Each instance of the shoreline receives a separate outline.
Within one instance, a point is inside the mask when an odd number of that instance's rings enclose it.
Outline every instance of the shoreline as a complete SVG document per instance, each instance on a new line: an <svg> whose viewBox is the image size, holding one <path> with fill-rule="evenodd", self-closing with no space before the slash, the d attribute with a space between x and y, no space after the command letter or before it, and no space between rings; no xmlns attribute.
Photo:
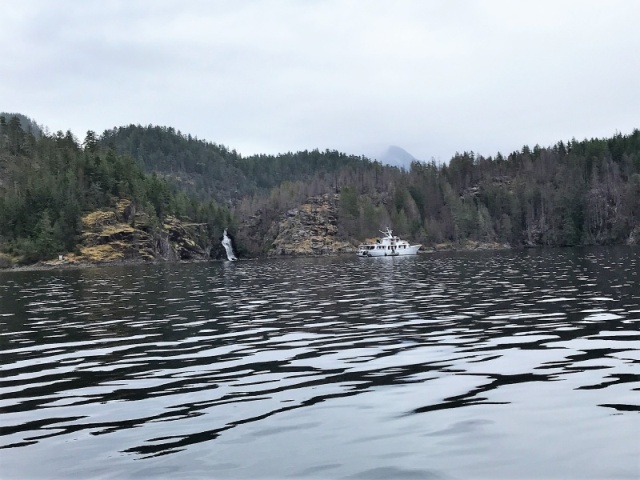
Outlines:
<svg viewBox="0 0 640 480"><path fill-rule="evenodd" d="M111 267L124 266L147 265L182 263L202 263L212 261L221 261L216 259L204 259L165 261L164 260L156 261L146 261L142 259L133 259L131 260L120 260L101 262L80 262L60 260L39 262L27 265L18 265L6 268L0 268L0 273L7 272L45 271L58 270L68 270Z"/></svg>
<svg viewBox="0 0 640 480"><path fill-rule="evenodd" d="M151 265L181 263L183 264L211 262L227 262L225 258L203 258L188 260L157 260L151 261L143 259L133 259L93 262L89 261L61 260L49 260L26 265L16 265L0 269L0 273L9 272L47 271L58 270L70 270L122 266ZM449 245L437 245L421 249L418 254L431 254L440 252L492 250L508 250L514 248L510 246L490 243L478 243L471 245L459 246ZM239 259L241 261L247 261L263 259L309 257L307 258L349 255L355 255L355 253L334 252L336 253L317 255L308 254L264 255Z"/></svg>
<svg viewBox="0 0 640 480"><path fill-rule="evenodd" d="M228 262L223 258L202 258L187 260L158 260L150 261L142 259L134 259L97 262L83 261L57 260L43 261L27 265L16 265L8 267L0 268L0 273L11 272L45 271L58 270L69 270L110 267L144 265L175 264L183 264L213 262ZM625 244L613 245L579 245L568 247L538 245L532 246L528 245L512 246L505 244L475 242L471 244L463 245L440 244L419 250L418 255L452 252L496 251L556 248L574 248L620 246L634 246ZM333 257L356 254L336 252L337 253L319 255L299 254L277 255L265 255L238 259L241 262L264 259L310 257Z"/></svg>

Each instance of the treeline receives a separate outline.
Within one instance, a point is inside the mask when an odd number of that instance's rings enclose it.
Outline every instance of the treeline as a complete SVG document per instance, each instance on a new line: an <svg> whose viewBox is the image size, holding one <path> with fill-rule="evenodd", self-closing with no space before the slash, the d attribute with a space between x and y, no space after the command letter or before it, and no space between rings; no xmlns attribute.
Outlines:
<svg viewBox="0 0 640 480"><path fill-rule="evenodd" d="M447 166L413 164L409 176L407 201L414 201L422 216L428 240L439 242L471 239L481 241L496 241L517 245L553 245L560 246L625 243L640 225L640 131L636 130L630 135L618 134L609 139L573 140L546 148L526 147L505 157L500 154L487 158L469 153L454 156Z"/></svg>
<svg viewBox="0 0 640 480"><path fill-rule="evenodd" d="M62 252L73 252L78 248L81 231L81 216L96 209L113 207L119 198L130 199L139 211L149 214L153 225L159 226L165 216L170 215L208 224L213 235L220 235L223 228L233 224L229 210L212 200L202 201L172 187L164 178L144 172L131 156L118 154L112 149L103 147L94 132L90 131L81 145L70 131L48 135L39 130L34 134L31 128L23 129L21 117L14 115L8 119L2 114L0 120L0 251L20 259L26 263L51 258Z"/></svg>
<svg viewBox="0 0 640 480"><path fill-rule="evenodd" d="M199 198L213 198L230 208L238 225L238 239L250 253L258 254L267 249L273 239L269 232L273 222L279 219L287 210L298 206L309 197L329 193L340 193L342 198L363 195L359 200L364 209L364 218L353 223L353 205L348 205L341 217L341 235L345 238L358 238L378 234L379 224L395 224L395 215L389 215L385 206L379 205L404 175L399 169L385 166L361 156L348 155L334 150L309 150L272 155L256 155L244 157L224 146L198 139L169 127L130 125L104 131L100 138L101 146L134 157L141 168L157 173L177 188L190 192ZM372 216L367 200L376 204L375 211L376 215Z"/></svg>
<svg viewBox="0 0 640 480"><path fill-rule="evenodd" d="M462 242L469 240L517 245L580 245L624 243L640 224L640 134L637 129L627 136L619 133L608 139L572 140L547 147L523 147L520 151L487 157L468 152L457 154L445 165L415 162L407 172L359 157L328 150L243 157L225 147L186 136L170 128L132 126L105 131L101 141L112 144L116 150L132 154L140 165L185 185L202 198L213 197L228 204L241 223L253 218L244 237L270 241L268 233L272 222L310 196L340 192L338 227L342 237L356 240L374 235L386 225L427 245Z"/></svg>
<svg viewBox="0 0 640 480"><path fill-rule="evenodd" d="M117 198L128 198L160 222L167 214L209 224L213 236L230 226L242 250L254 255L268 249L278 231L273 227L287 212L314 196L325 195L336 205L339 236L356 242L375 235L388 224L397 233L428 246L463 243L467 241L507 243L514 246L614 244L640 240L640 130L603 139L561 141L551 147L524 147L519 151L487 157L469 152L455 155L448 164L414 162L408 172L364 158L329 150L243 157L234 150L184 134L169 127L132 125L108 130L99 135L90 130L81 144L69 131L49 134L25 117L0 118L0 250L33 260L77 248L82 213L113 205Z"/></svg>
<svg viewBox="0 0 640 480"><path fill-rule="evenodd" d="M505 156L486 157L469 152L455 155L448 164L414 162L408 172L364 160L352 162L332 171L325 166L331 164L333 152L313 153L326 168L310 179L283 182L266 193L258 191L234 204L234 213L239 220L258 217L264 221L250 223L258 233L253 238L269 237L269 224L288 209L293 208L307 197L328 192L339 192L338 227L343 238L358 240L376 235L379 229L389 224L396 231L428 246L464 243L468 241L508 244L514 246L560 246L632 243L640 242L640 131L636 129L629 135L618 134L608 139L572 140L549 147L527 147ZM287 157L290 170L295 170L295 163L307 161L308 152ZM265 170L277 157L261 157Z"/></svg>
<svg viewBox="0 0 640 480"><path fill-rule="evenodd" d="M372 165L368 159L328 150L324 152L316 150L276 155L260 155L244 157L224 146L198 139L169 127L130 125L104 131L99 140L101 146L122 154L133 156L142 169L162 175L180 188L202 198L214 198L220 202L233 202L258 192L264 192L279 186L284 182L296 182L313 183L317 178L333 174L351 166ZM334 184L337 178L331 177Z"/></svg>
<svg viewBox="0 0 640 480"><path fill-rule="evenodd" d="M572 140L547 147L524 147L519 151L487 157L469 152L455 155L448 164L414 162L408 172L360 157L329 150L243 157L233 150L162 127L129 126L105 131L100 140L103 146L134 157L142 168L154 172L181 188L201 198L214 198L230 208L238 224L240 238L254 254L266 248L273 239L273 222L311 196L337 193L338 225L341 237L356 241L376 235L381 227L389 224L396 231L426 245L471 241L504 243L512 245L578 245L623 243L640 234L636 230L640 224L640 134L637 129L627 136L619 133L608 139Z"/></svg>
<svg viewBox="0 0 640 480"><path fill-rule="evenodd" d="M386 208L396 230L408 234L428 245L472 241L505 243L515 246L539 245L560 246L626 243L631 238L640 239L640 131L636 130L630 135L617 134L613 138L560 142L551 147L525 147L506 156L484 157L471 152L455 155L447 165L414 162L409 172L398 176L388 191L391 199ZM352 216L368 224L367 211L371 212L370 199L377 195L369 185L375 185L371 174L368 182L356 182L359 196L353 199Z"/></svg>

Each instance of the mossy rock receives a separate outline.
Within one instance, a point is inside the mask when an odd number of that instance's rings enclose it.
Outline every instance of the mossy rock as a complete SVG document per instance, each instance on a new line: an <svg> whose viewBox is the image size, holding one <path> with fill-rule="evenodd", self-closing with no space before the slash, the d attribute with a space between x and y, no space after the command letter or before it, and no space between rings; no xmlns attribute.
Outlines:
<svg viewBox="0 0 640 480"><path fill-rule="evenodd" d="M103 245L98 245L81 248L81 255L89 261L98 263L115 261L124 259L125 256L123 251L114 247L112 244L105 244Z"/></svg>
<svg viewBox="0 0 640 480"><path fill-rule="evenodd" d="M92 229L99 228L103 227L107 225L112 225L118 223L116 213L112 211L108 211L98 210L85 215L81 219L83 226L88 229Z"/></svg>

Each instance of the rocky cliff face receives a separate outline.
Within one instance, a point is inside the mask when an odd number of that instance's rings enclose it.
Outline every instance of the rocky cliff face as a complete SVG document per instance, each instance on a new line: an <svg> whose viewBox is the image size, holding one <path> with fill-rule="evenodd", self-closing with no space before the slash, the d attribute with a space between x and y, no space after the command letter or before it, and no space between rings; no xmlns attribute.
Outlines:
<svg viewBox="0 0 640 480"><path fill-rule="evenodd" d="M143 260L149 261L168 260L194 260L208 258L207 248L202 246L209 242L206 225L185 223L173 217L167 217L162 225L152 225L149 216L137 210L129 200L121 199L114 209L93 211L82 218L83 232L79 255L70 256L68 260L73 261L94 263Z"/></svg>
<svg viewBox="0 0 640 480"><path fill-rule="evenodd" d="M269 256L288 255L327 255L339 253L348 253L356 251L356 247L350 243L339 239L336 218L335 197L332 198L328 194L311 198L298 208L288 211L286 216L272 226L268 236L275 239L267 253Z"/></svg>

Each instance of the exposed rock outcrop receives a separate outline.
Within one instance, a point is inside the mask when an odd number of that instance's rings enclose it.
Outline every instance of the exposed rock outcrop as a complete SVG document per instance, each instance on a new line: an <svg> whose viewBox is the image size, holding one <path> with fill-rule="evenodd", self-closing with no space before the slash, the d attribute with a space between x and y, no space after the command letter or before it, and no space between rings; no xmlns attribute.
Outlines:
<svg viewBox="0 0 640 480"><path fill-rule="evenodd" d="M79 256L69 256L69 260L74 261L95 263L138 260L150 261L163 260L192 260L209 258L205 247L208 236L206 225L185 223L172 216L166 217L162 225L154 225L147 214L137 210L129 200L121 199L114 209L94 211L82 217L83 233Z"/></svg>
<svg viewBox="0 0 640 480"><path fill-rule="evenodd" d="M185 223L173 217L167 217L162 227L162 232L166 233L169 246L177 258L181 260L204 259L208 256L203 247L199 245L197 240L207 239L207 226L203 224Z"/></svg>
<svg viewBox="0 0 640 480"><path fill-rule="evenodd" d="M269 238L276 238L268 252L268 256L287 255L327 255L339 253L356 252L356 247L349 242L339 239L336 217L335 199L326 194L321 196L310 198L306 203L295 209L289 210L285 217L271 227Z"/></svg>

